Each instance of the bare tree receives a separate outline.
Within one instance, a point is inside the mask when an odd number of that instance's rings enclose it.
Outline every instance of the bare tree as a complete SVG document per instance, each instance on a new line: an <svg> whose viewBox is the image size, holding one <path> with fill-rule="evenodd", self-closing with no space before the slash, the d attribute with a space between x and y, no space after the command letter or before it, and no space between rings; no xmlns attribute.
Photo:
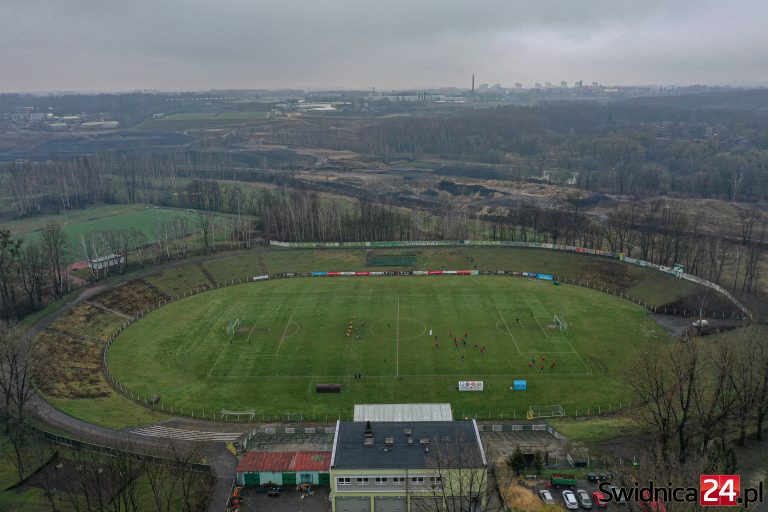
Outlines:
<svg viewBox="0 0 768 512"><path fill-rule="evenodd" d="M16 467L20 479L22 478L27 465L23 453L23 449L28 436L25 426L27 407L29 403L35 395L33 380L38 374L41 368L40 361L33 353L31 336L19 328L16 324L9 322L0 322L0 418L4 423L5 431L12 449L10 455Z"/></svg>
<svg viewBox="0 0 768 512"><path fill-rule="evenodd" d="M52 288L54 296L58 298L64 294L65 284L62 272L62 267L69 264L67 257L68 249L68 244L67 237L61 225L56 223L49 223L44 228L42 234L42 243L44 252L48 259L50 271L49 274L52 279Z"/></svg>
<svg viewBox="0 0 768 512"><path fill-rule="evenodd" d="M757 379L759 383L756 395L756 405L755 410L757 438L761 440L763 439L764 422L768 413L768 348L765 341L768 340L768 333L764 326L758 326L754 335L755 339L759 340L755 345L755 350L754 357L756 361L757 369Z"/></svg>
<svg viewBox="0 0 768 512"><path fill-rule="evenodd" d="M637 467L618 467L617 472L617 477L612 483L617 484L626 489L630 489L637 485L639 490L653 482L656 489L674 487L686 489L691 486L691 482L698 481L699 475L705 472L709 461L707 457L698 455L689 457L684 463L676 459L670 460L663 456L657 447L652 446L640 449L636 459L638 463ZM639 496L643 500L663 502L668 512L688 512L701 510L697 495L694 502L686 502L678 503L669 496L663 494L659 496ZM627 500L626 507L633 512L639 511L639 504L631 500Z"/></svg>
<svg viewBox="0 0 768 512"><path fill-rule="evenodd" d="M761 374L763 362L754 356L761 350L760 346L764 341L752 336L749 331L740 330L731 339L734 346L734 353L733 366L729 376L730 383L734 391L734 414L739 431L738 446L744 446L747 432L747 425L753 415L756 411L759 403L758 398L762 383Z"/></svg>
<svg viewBox="0 0 768 512"><path fill-rule="evenodd" d="M167 439L163 445L158 447L158 455L166 460L159 464L146 462L143 467L144 472L151 490L157 512L174 512L180 510L184 512L195 512L198 504L206 500L212 489L211 485L210 474L194 470L193 464L199 461L201 454L196 445L184 444L172 439Z"/></svg>
<svg viewBox="0 0 768 512"><path fill-rule="evenodd" d="M666 354L649 354L628 377L628 384L642 404L638 419L652 430L658 444L660 456L666 458L670 456L672 438L677 440L676 456L681 462L685 461L690 443L695 434L694 421L696 410L696 396L705 396L701 357L697 339L691 339L675 346Z"/></svg>
<svg viewBox="0 0 768 512"><path fill-rule="evenodd" d="M433 438L425 448L427 452L428 467L426 471L429 475L422 484L415 485L406 478L411 507L418 512L435 512L439 511L452 512L486 512L503 510L503 504L497 498L498 494L495 485L490 481L487 463L481 458L474 440Z"/></svg>
<svg viewBox="0 0 768 512"><path fill-rule="evenodd" d="M733 365L733 349L730 343L720 341L714 349L713 353L703 361L703 373L710 376L704 385L694 387L694 403L697 432L701 447L698 453L703 454L708 450L709 443L717 433L724 434L727 428L728 421L734 406L734 392L729 380Z"/></svg>

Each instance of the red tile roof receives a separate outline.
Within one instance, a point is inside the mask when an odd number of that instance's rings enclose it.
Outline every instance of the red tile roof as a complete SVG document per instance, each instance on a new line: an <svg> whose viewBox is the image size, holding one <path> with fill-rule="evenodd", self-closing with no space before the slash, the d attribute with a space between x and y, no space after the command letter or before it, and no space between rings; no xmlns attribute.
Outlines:
<svg viewBox="0 0 768 512"><path fill-rule="evenodd" d="M315 451L311 452L247 452L241 459L237 468L237 473L256 472L280 472L317 471L326 472L330 470L331 455L331 451Z"/></svg>

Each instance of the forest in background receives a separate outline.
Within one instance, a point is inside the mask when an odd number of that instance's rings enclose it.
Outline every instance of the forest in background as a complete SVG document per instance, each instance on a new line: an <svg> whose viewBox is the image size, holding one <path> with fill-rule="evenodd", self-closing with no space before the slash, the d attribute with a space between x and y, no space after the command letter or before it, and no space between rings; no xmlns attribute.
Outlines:
<svg viewBox="0 0 768 512"><path fill-rule="evenodd" d="M456 240L461 239L538 241L604 249L666 265L682 263L687 271L718 283L740 296L759 297L768 219L764 211L768 192L768 91L756 90L626 99L612 102L542 102L532 105L476 104L459 108L428 108L427 103L409 105L410 113L392 116L326 114L279 117L256 122L198 121L192 133L207 133L206 126L214 126L226 136L198 138L196 143L160 152L135 150L105 151L62 160L18 161L0 166L0 183L5 194L0 202L0 221L63 213L105 204L138 204L186 209L195 215L157 221L151 237L131 227L91 233L69 240L61 226L49 225L39 239L27 241L7 230L0 241L0 298L5 316L17 316L65 292L66 264L110 254L125 255L121 270L228 248L250 247L259 239L294 241ZM414 178L383 196L375 186L344 185L345 173L375 172L385 176L402 165L430 166L430 173L444 177L438 188L452 192L429 202L415 200L411 192L435 185ZM131 95L76 96L36 99L65 109L106 108L140 122L168 101L159 96L144 93ZM545 183L559 188L554 202L516 197L502 206L483 206L474 200L483 187L457 182L463 178L504 183ZM684 201L705 198L733 202L733 222L726 227L684 206ZM353 157L332 163L305 150L347 150ZM305 178L329 170L337 173L333 182ZM4 95L1 104L29 99ZM195 96L178 95L180 106ZM222 108L196 104L197 110ZM355 109L363 103L357 94Z"/></svg>

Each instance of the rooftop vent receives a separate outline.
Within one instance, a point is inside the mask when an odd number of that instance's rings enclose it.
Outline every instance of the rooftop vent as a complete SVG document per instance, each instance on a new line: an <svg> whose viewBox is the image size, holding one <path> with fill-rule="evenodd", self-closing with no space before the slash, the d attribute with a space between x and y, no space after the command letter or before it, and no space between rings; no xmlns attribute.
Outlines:
<svg viewBox="0 0 768 512"><path fill-rule="evenodd" d="M429 438L420 438L419 442L423 445L428 445L430 442Z"/></svg>
<svg viewBox="0 0 768 512"><path fill-rule="evenodd" d="M385 440L385 444L390 444L388 445L394 444L394 438L392 437L386 437Z"/></svg>
<svg viewBox="0 0 768 512"><path fill-rule="evenodd" d="M366 425L364 433L365 438L371 438L373 437L373 433L371 423L369 419L366 423Z"/></svg>
<svg viewBox="0 0 768 512"><path fill-rule="evenodd" d="M408 445L409 444L413 444L414 442L413 438L411 437L410 436L407 440Z"/></svg>
<svg viewBox="0 0 768 512"><path fill-rule="evenodd" d="M374 439L371 437L372 438L368 438L364 439L364 446L368 447L373 446L374 443Z"/></svg>
<svg viewBox="0 0 768 512"><path fill-rule="evenodd" d="M412 429L408 428L403 429L404 436L410 436L412 433Z"/></svg>

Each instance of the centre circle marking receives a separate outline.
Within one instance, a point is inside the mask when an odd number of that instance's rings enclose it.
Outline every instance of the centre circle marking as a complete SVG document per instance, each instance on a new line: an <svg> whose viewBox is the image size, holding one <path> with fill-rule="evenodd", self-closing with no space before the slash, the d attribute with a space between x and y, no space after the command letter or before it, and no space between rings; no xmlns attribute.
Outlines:
<svg viewBox="0 0 768 512"><path fill-rule="evenodd" d="M394 329L397 329L397 319L384 319L374 322L371 326L370 331L375 336L384 339L393 340L397 339L402 340L406 340L416 338L424 335L427 330L426 324L419 320L401 317L399 320L399 327L400 335L398 336ZM393 334L391 335L380 334L377 330L377 327L386 322L389 322L390 326L393 330ZM403 335L404 330L413 332L414 327L416 330L421 329L419 333L414 335ZM378 330L382 330L380 326Z"/></svg>

